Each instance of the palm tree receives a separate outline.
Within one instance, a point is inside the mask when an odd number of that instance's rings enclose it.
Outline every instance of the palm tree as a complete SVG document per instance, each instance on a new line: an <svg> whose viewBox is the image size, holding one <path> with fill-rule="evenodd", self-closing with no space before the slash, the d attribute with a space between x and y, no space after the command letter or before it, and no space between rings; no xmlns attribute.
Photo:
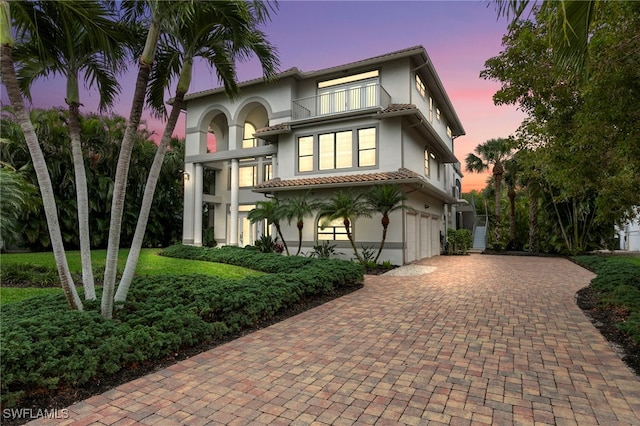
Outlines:
<svg viewBox="0 0 640 426"><path fill-rule="evenodd" d="M351 231L351 223L360 216L371 217L371 208L363 193L355 193L350 190L346 191L338 191L326 202L320 210L320 216L328 217L328 220L342 219L348 239L351 245L355 255L359 262L364 262L358 251Z"/></svg>
<svg viewBox="0 0 640 426"><path fill-rule="evenodd" d="M549 42L555 53L555 62L564 69L571 71L576 75L585 75L588 62L588 47L591 29L602 0L544 0L540 6L540 11L546 15L550 32ZM530 5L536 3L529 0L495 0L499 15L512 16L512 23L521 18Z"/></svg>
<svg viewBox="0 0 640 426"><path fill-rule="evenodd" d="M35 17L39 31L39 37L30 39L15 50L14 58L22 63L17 75L23 92L27 98L31 98L30 87L37 78L46 77L52 74L61 74L67 78L67 90L65 99L69 110L68 130L70 137L74 167L77 204L77 213L85 299L93 301L96 297L91 258L91 248L89 228L89 208L87 182L84 160L81 143L79 79L82 74L89 85L96 85L100 95L100 107L102 111L112 104L119 87L115 74L124 67L125 52L123 48L126 33L122 27L115 22L116 16L115 11L107 9L102 1L83 1L82 5L93 26L86 28L85 21L67 20L57 2L46 1L39 3L28 3L24 6L26 12Z"/></svg>
<svg viewBox="0 0 640 426"><path fill-rule="evenodd" d="M382 238L378 252L374 260L375 263L377 263L385 244L386 237L389 224L389 214L394 211L406 208L406 207L403 203L407 198L401 191L398 186L389 184L384 184L380 185L376 185L365 195L368 201L372 210L382 214L382 218L381 222L383 229Z"/></svg>
<svg viewBox="0 0 640 426"><path fill-rule="evenodd" d="M173 13L177 16L182 16L177 10L175 3L170 1L163 2L152 0L145 2L123 1L124 18L132 24L145 16L145 6L148 6L150 18L144 22L148 27L147 33L143 50L139 60L139 66L130 114L120 148L114 182L114 189L111 204L110 224L101 303L101 312L103 317L110 319L112 316L119 247L129 168L136 132L140 123L146 92L160 34L164 19Z"/></svg>
<svg viewBox="0 0 640 426"><path fill-rule="evenodd" d="M256 203L256 208L252 209L248 214L248 219L253 223L254 223L266 220L268 224L273 224L275 227L278 235L283 243L286 252L288 256L290 255L286 241L283 236L281 230L280 221L283 217L283 209L277 198L266 201L260 201Z"/></svg>
<svg viewBox="0 0 640 426"><path fill-rule="evenodd" d="M7 94L25 137L36 174L41 195L57 269L63 290L69 306L73 309L82 310L83 306L70 273L65 253L51 180L41 146L24 104L24 100L21 93L13 57L13 51L17 44L11 29L15 29L18 39L37 39L45 35L36 23L42 22L37 16L43 9L45 2L9 2L5 0L0 0L0 65L2 73L2 79L7 90ZM53 7L58 8L60 18L72 22L79 22L89 33L94 28L90 8L85 8L84 2L72 1L65 2L55 2ZM12 27L11 15L13 14L15 27ZM28 12L32 9L36 11L36 15Z"/></svg>
<svg viewBox="0 0 640 426"><path fill-rule="evenodd" d="M135 271L144 236L154 194L166 151L183 106L183 99L189 88L192 76L193 59L197 57L204 58L209 65L215 69L229 96L236 96L238 92L235 65L237 61L246 59L255 54L261 63L265 78L272 78L275 74L278 61L275 51L258 28L269 16L267 6L262 3L249 3L242 1L201 2L197 11L190 19L167 22L166 32L161 35L156 64L151 74L151 82L149 88L149 102L156 113L160 115L166 115L164 93L172 78L177 77L177 85L171 111L163 135L148 176L136 229L127 261L114 301L122 304L126 299L129 287Z"/></svg>
<svg viewBox="0 0 640 426"><path fill-rule="evenodd" d="M465 160L467 171L480 173L486 171L491 167L495 193L495 209L494 211L495 221L494 233L496 242L499 238L500 222L500 204L502 180L504 172L504 163L511 155L512 149L510 140L503 138L491 139L477 146L474 150L476 154L470 153Z"/></svg>
<svg viewBox="0 0 640 426"><path fill-rule="evenodd" d="M504 164L505 171L504 180L507 187L507 196L509 200L510 208L509 246L513 249L516 237L515 235L516 229L515 201L517 194L516 189L519 183L520 176L522 171L518 158L518 152L514 156L506 160Z"/></svg>
<svg viewBox="0 0 640 426"><path fill-rule="evenodd" d="M296 255L300 255L302 240L302 232L304 224L304 218L311 215L322 207L322 203L319 201L311 198L311 191L309 191L305 194L296 197L287 199L283 202L283 217L287 220L290 225L293 220L296 220L296 224L299 236L299 243Z"/></svg>

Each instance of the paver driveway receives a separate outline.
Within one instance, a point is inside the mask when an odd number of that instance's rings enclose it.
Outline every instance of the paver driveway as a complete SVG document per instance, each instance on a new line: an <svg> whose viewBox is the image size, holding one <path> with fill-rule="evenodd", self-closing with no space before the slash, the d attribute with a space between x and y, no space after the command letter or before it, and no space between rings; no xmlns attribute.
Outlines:
<svg viewBox="0 0 640 426"><path fill-rule="evenodd" d="M436 267L432 273L417 276L367 277L361 290L217 348L69 407L68 423L85 424L313 424L567 424L640 425L640 380L625 366L574 302L575 291L587 285L594 275L564 259L473 255L422 260L421 264Z"/></svg>

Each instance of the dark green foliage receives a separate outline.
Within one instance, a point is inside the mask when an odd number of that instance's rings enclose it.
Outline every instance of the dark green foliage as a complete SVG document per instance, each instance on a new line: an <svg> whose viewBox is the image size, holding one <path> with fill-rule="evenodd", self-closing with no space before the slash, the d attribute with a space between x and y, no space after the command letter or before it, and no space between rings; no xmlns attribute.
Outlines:
<svg viewBox="0 0 640 426"><path fill-rule="evenodd" d="M595 272L597 276L591 281L591 285L597 292L600 303L612 307L616 307L629 312L629 318L618 326L621 330L630 335L634 341L640 342L640 265L629 261L629 258L619 257L589 256L580 256L572 258L578 264Z"/></svg>
<svg viewBox="0 0 640 426"><path fill-rule="evenodd" d="M88 114L81 117L82 140L87 178L92 248L106 248L109 231L111 198L113 194L115 170L126 121L123 117ZM68 130L68 112L63 109L32 110L31 118L47 161L59 214L62 236L66 247L70 249L79 247L76 192ZM173 139L170 151L166 154L155 194L145 236L144 247L166 246L174 243L180 239L182 216L184 143ZM123 217L121 246L130 245L137 222L148 172L157 148L148 131L141 130L136 134L133 150L133 159L129 173L125 209ZM7 142L0 144L0 161L18 170L30 184L37 186L37 181L25 140L15 118L6 109L0 118L0 136ZM21 227L18 231L18 244L37 251L49 248L50 244L47 225L41 204L34 208L25 208L18 212Z"/></svg>
<svg viewBox="0 0 640 426"><path fill-rule="evenodd" d="M462 228L457 230L453 229L448 229L447 233L448 239L448 250L449 254L466 254L471 247L473 242L472 233L467 229Z"/></svg>
<svg viewBox="0 0 640 426"><path fill-rule="evenodd" d="M118 308L114 320L105 320L99 315L99 302L88 302L83 312L68 310L63 294L42 296L3 306L0 341L0 365L2 400L4 406L14 405L25 393L67 386L80 386L140 363L162 359L178 349L204 343L252 327L307 298L331 293L338 288L358 284L363 280L364 268L356 263L334 259L314 259L302 257L291 257L229 247L217 249L175 245L163 253L169 256L213 261L248 267L273 274L234 280L202 275L141 276L136 278L126 303Z"/></svg>
<svg viewBox="0 0 640 426"><path fill-rule="evenodd" d="M60 282L59 275L55 269L44 265L4 263L0 269L0 281L5 286L18 286L28 282L30 287L60 287ZM75 274L74 280L81 278Z"/></svg>

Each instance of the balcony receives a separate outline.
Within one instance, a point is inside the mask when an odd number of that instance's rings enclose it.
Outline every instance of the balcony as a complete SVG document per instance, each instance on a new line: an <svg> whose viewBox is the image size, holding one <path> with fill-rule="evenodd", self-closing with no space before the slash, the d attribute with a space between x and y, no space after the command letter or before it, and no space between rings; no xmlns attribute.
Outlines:
<svg viewBox="0 0 640 426"><path fill-rule="evenodd" d="M315 96L297 99L292 101L292 110L293 120L300 120L350 112L374 108L386 108L391 102L391 97L385 89L378 83L370 83L365 85L359 85L339 88L335 87L330 90L323 91Z"/></svg>

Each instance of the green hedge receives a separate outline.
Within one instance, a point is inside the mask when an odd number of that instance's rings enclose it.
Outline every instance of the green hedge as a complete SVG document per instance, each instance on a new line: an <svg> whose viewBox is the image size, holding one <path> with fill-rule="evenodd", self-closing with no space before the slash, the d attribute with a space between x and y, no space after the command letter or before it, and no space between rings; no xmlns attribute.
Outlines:
<svg viewBox="0 0 640 426"><path fill-rule="evenodd" d="M627 258L621 257L589 256L578 256L573 258L575 262L595 272L597 276L591 281L591 287L597 292L599 301L608 306L621 307L629 312L629 318L623 323L617 326L632 337L634 341L640 342L640 265L632 262Z"/></svg>
<svg viewBox="0 0 640 426"><path fill-rule="evenodd" d="M234 248L213 249L179 246L167 249L165 255L233 264L263 271L279 273L234 280L202 275L143 276L135 278L127 302L118 310L113 320L105 320L100 316L98 302L88 303L84 312L70 311L62 294L42 296L3 306L0 341L0 369L3 407L15 406L26 395L65 386L79 386L142 362L162 359L178 349L194 346L254 326L303 300L330 293L336 289L362 283L364 270L361 265L343 260L290 257Z"/></svg>

